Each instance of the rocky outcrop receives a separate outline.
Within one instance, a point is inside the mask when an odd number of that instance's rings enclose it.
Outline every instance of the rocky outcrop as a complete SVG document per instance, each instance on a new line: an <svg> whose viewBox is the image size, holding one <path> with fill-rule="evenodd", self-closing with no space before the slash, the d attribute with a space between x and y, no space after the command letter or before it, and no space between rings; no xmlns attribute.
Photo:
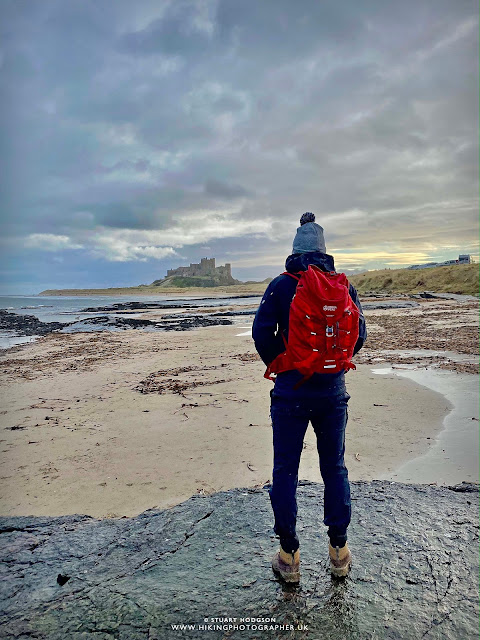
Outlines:
<svg viewBox="0 0 480 640"><path fill-rule="evenodd" d="M174 314L176 315L165 316L160 320L157 321L127 317L98 316L83 320L73 323L69 330L70 331L92 330L93 327L108 329L145 329L169 331L181 331L208 326L232 324L232 321L225 318L199 314L191 315L186 315Z"/></svg>
<svg viewBox="0 0 480 640"><path fill-rule="evenodd" d="M94 307L88 307L80 310L81 313L88 312L114 312L127 310L136 312L137 310L152 309L197 309L201 310L201 306L211 306L217 304L222 304L222 300L229 301L233 299L250 298L258 297L254 294L240 294L230 296L210 298L212 297L200 298L195 298L193 303L190 304L184 301L178 303L158 302L152 302L134 301L118 303L114 303L109 305ZM262 297L258 295L259 300Z"/></svg>
<svg viewBox="0 0 480 640"><path fill-rule="evenodd" d="M243 311L238 314L229 312L212 314L174 315L165 316L162 320L155 321L139 318L123 317L103 315L67 323L53 322L45 323L32 316L26 316L10 313L4 314L0 309L0 329L12 331L17 335L44 335L56 331L78 332L83 331L121 329L145 329L171 331L182 331L201 327L232 324L232 321L222 317L228 315L243 315Z"/></svg>
<svg viewBox="0 0 480 640"><path fill-rule="evenodd" d="M389 309L407 308L411 308L420 307L419 303L413 301L391 300L385 300L380 302L366 302L362 303L363 310Z"/></svg>
<svg viewBox="0 0 480 640"><path fill-rule="evenodd" d="M70 323L52 322L41 322L36 316L32 315L15 314L2 309L0 309L0 330L12 331L19 335L31 336L34 335L45 335L54 331L61 330Z"/></svg>
<svg viewBox="0 0 480 640"><path fill-rule="evenodd" d="M302 482L298 490L298 529L301 540L301 586L286 586L275 580L269 565L277 544L272 533L272 515L266 486L258 489L237 489L206 496L195 496L172 509L147 511L135 518L96 520L87 516L0 518L2 567L0 633L2 638L53 640L116 639L121 640L185 638L239 639L244 638L308 638L312 640L397 639L456 640L478 637L478 485L444 488L375 481L371 483L352 483L353 520L349 532L354 561L350 576L342 582L331 578L327 568L325 528L322 523L323 486L315 483ZM172 625L194 625L189 629Z"/></svg>

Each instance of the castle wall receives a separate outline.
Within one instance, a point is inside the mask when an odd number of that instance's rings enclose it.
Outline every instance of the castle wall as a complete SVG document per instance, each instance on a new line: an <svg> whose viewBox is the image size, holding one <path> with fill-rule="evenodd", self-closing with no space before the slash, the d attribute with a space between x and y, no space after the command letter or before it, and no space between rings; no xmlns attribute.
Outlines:
<svg viewBox="0 0 480 640"><path fill-rule="evenodd" d="M216 272L222 275L226 276L231 277L231 264L227 263L223 266L220 266L216 267Z"/></svg>
<svg viewBox="0 0 480 640"><path fill-rule="evenodd" d="M225 265L216 267L215 264L215 258L202 258L200 263L192 263L188 266L183 266L167 270L167 277L176 275L181 276L206 276L219 275L226 276L231 278L231 263L226 263Z"/></svg>

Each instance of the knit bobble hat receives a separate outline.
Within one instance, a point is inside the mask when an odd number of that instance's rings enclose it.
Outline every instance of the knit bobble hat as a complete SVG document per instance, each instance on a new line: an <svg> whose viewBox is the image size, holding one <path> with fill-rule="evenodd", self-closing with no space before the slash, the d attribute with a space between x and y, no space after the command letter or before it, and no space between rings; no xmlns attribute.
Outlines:
<svg viewBox="0 0 480 640"><path fill-rule="evenodd" d="M326 254L326 249L322 227L314 222L315 218L314 214L310 212L306 212L301 216L300 221L301 226L297 228L297 232L293 244L293 253L321 252Z"/></svg>

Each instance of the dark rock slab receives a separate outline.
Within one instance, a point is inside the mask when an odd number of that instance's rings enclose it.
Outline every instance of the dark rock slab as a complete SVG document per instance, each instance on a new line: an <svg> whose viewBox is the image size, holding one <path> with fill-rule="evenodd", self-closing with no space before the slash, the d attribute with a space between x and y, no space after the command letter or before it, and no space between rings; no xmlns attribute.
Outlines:
<svg viewBox="0 0 480 640"><path fill-rule="evenodd" d="M474 301L478 301L478 295L472 295L457 293L442 293L425 291L418 294L410 294L409 297L413 298L450 300L455 300L463 302Z"/></svg>
<svg viewBox="0 0 480 640"><path fill-rule="evenodd" d="M187 316L182 317L201 318L226 317L231 316L247 316L256 314L257 308L253 309L247 309L231 311L213 312L206 313L202 314L194 314ZM162 315L162 320L171 319L178 319L180 315L176 314Z"/></svg>
<svg viewBox="0 0 480 640"><path fill-rule="evenodd" d="M211 317L208 315L203 316L199 315L194 315L192 316L183 316L167 321L156 321L155 324L158 329L162 329L166 331L182 331L202 327L220 325L229 325L233 324L232 321L221 317Z"/></svg>
<svg viewBox="0 0 480 640"><path fill-rule="evenodd" d="M213 318L206 315L175 315L167 319L157 320L151 320L126 317L97 316L92 318L81 320L69 327L68 332L97 329L98 330L118 329L122 330L131 329L145 329L169 331L183 331L195 328L225 324L232 324L232 321L222 318Z"/></svg>
<svg viewBox="0 0 480 640"><path fill-rule="evenodd" d="M94 307L88 307L81 310L81 312L114 312L124 310L157 309L191 309L203 306L211 306L214 304L221 304L223 300L226 302L233 299L252 298L258 297L259 301L262 296L258 294L242 294L238 295L229 295L221 297L208 297L191 299L190 304L186 302L187 298L180 302L170 303L165 301L151 302L134 301L118 303L113 303L109 305ZM198 304L205 301L209 302L209 304Z"/></svg>
<svg viewBox="0 0 480 640"><path fill-rule="evenodd" d="M29 315L17 314L0 309L0 330L14 331L16 334L28 336L37 335L45 335L54 331L60 330L72 323L52 322L43 322L33 315Z"/></svg>
<svg viewBox="0 0 480 640"><path fill-rule="evenodd" d="M412 308L418 307L420 306L418 302L411 301L389 300L390 301L368 302L362 303L362 307L364 310L385 309Z"/></svg>
<svg viewBox="0 0 480 640"><path fill-rule="evenodd" d="M86 516L0 518L2 564L0 638L64 640L99 639L137 640L177 638L308 638L312 640L424 639L466 640L478 637L478 485L461 485L453 489L375 481L371 483L352 483L353 518L349 538L355 562L349 577L341 582L331 578L327 567L325 529L322 523L323 485L301 482L298 491L299 518L298 527L301 540L302 576L300 587L283 585L274 578L269 563L277 545L272 532L272 517L267 489L238 489L207 496L196 496L170 510L149 510L135 518L97 520ZM214 619L236 618L235 622L213 622L211 630L198 628ZM175 625L196 625L191 629L173 629ZM251 617L264 622L240 622ZM297 625L309 627L298 632Z"/></svg>
<svg viewBox="0 0 480 640"><path fill-rule="evenodd" d="M412 294L411 297L413 298L430 299L441 298L433 292L423 291L425 292L421 292L418 294Z"/></svg>
<svg viewBox="0 0 480 640"><path fill-rule="evenodd" d="M253 309L242 310L230 311L212 313L211 315L214 316L242 316L255 315L257 311L257 308Z"/></svg>
<svg viewBox="0 0 480 640"><path fill-rule="evenodd" d="M172 303L172 304L152 302L126 302L122 303L115 303L113 304L95 307L88 307L80 310L81 313L94 312L110 312L112 313L120 311L131 311L155 309L184 309L195 308L197 305L188 304Z"/></svg>
<svg viewBox="0 0 480 640"><path fill-rule="evenodd" d="M111 327L129 329L143 328L149 326L155 326L155 324L149 320L126 317L112 317L104 315L81 320L75 323L76 328L83 325L88 326L96 326Z"/></svg>
<svg viewBox="0 0 480 640"><path fill-rule="evenodd" d="M128 329L144 329L174 331L181 331L208 326L233 324L231 320L221 317L222 314L215 314L216 317L212 317L208 314L186 315L174 315L171 320L153 321L141 318L121 317L113 317L104 315L66 323L56 322L43 322L34 316L11 313L0 309L0 330L9 330L18 335L45 335L54 331L61 331L70 333L97 330Z"/></svg>

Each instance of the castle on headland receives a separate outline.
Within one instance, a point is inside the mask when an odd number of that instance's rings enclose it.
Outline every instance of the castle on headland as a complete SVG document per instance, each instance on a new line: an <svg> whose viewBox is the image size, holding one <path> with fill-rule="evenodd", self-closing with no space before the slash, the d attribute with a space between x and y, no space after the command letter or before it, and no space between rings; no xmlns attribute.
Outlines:
<svg viewBox="0 0 480 640"><path fill-rule="evenodd" d="M439 263L432 262L428 263L413 265L406 268L411 269L417 269L430 268L434 267L451 265L460 264L471 264L471 256L468 254L460 254L458 259L449 260Z"/></svg>
<svg viewBox="0 0 480 640"><path fill-rule="evenodd" d="M188 266L181 266L174 269L169 269L164 279L154 281L151 285L165 287L184 287L193 286L208 287L228 285L241 284L238 280L234 279L231 274L231 264L227 263L222 266L215 266L215 258L201 258L200 263L192 263Z"/></svg>
<svg viewBox="0 0 480 640"><path fill-rule="evenodd" d="M175 269L171 269L167 270L166 277L173 276L180 276L184 277L197 276L219 276L223 278L232 278L231 271L231 264L227 263L223 266L215 266L215 258L205 258L207 257L201 259L200 263L192 263L188 266L182 266Z"/></svg>

